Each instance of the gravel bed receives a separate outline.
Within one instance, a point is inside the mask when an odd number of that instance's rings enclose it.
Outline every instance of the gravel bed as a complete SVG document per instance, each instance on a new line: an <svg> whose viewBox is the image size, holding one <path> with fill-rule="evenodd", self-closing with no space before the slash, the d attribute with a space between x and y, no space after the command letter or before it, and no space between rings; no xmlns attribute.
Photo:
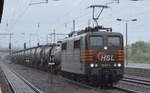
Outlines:
<svg viewBox="0 0 150 93"><path fill-rule="evenodd" d="M129 93L122 90L114 89L109 89L107 90L111 93Z"/></svg>
<svg viewBox="0 0 150 93"><path fill-rule="evenodd" d="M146 69L134 68L126 68L125 70L125 74L137 76L147 77L150 78L150 69Z"/></svg>
<svg viewBox="0 0 150 93"><path fill-rule="evenodd" d="M137 93L150 93L149 90L150 92L150 86L147 86L139 84L128 82L121 81L115 86L122 88L133 90L138 91Z"/></svg>
<svg viewBox="0 0 150 93"><path fill-rule="evenodd" d="M46 93L101 93L98 91L94 91L96 90L86 88L72 84L63 79L61 76L51 75L50 73L41 71L36 69L31 68L16 64L10 63L6 63L7 67L8 65L10 69L12 69L23 76L26 79L33 84L38 88L45 92Z"/></svg>

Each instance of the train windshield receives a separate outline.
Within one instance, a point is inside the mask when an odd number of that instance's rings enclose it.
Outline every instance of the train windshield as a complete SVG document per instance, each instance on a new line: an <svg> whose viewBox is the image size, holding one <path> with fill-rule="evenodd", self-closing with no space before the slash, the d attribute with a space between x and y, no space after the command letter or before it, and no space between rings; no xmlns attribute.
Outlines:
<svg viewBox="0 0 150 93"><path fill-rule="evenodd" d="M103 44L103 37L99 36L91 36L90 39L90 45L93 46L102 46Z"/></svg>
<svg viewBox="0 0 150 93"><path fill-rule="evenodd" d="M120 37L118 36L109 36L108 39L108 46L120 46L121 45L120 41Z"/></svg>

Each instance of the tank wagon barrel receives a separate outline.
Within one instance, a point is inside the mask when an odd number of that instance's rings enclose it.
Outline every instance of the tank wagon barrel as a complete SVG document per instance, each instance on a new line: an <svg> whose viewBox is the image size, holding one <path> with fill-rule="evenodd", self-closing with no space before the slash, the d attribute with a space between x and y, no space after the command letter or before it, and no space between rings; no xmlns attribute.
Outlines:
<svg viewBox="0 0 150 93"><path fill-rule="evenodd" d="M50 45L41 45L37 47L34 47L18 51L12 53L12 61L17 63L33 67L45 70L47 70L50 63L52 62L58 65L59 64L60 64L60 44L52 44ZM53 62L51 58L51 57L54 57ZM58 52L59 54L57 54ZM56 58L58 59L55 59Z"/></svg>

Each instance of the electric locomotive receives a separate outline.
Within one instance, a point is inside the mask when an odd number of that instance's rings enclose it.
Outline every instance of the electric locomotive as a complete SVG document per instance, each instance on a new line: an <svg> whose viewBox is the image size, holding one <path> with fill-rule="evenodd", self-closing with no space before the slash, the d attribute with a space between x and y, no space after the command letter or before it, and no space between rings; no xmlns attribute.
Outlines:
<svg viewBox="0 0 150 93"><path fill-rule="evenodd" d="M102 85L100 86L106 86L111 85L111 86L115 83L116 83L123 78L124 70L124 59L123 38L122 34L116 32L112 32L111 28L105 28L98 26L99 27L91 28L90 27L78 32L74 32L69 35L71 37L66 38L62 43L61 60L61 70L63 73L63 75L75 80L80 81L85 80L89 82L93 82L91 83L96 86Z"/></svg>

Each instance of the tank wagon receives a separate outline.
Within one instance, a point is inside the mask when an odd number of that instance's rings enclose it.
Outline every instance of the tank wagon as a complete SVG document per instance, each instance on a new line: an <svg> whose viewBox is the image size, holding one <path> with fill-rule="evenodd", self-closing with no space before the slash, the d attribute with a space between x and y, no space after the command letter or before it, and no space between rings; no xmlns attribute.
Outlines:
<svg viewBox="0 0 150 93"><path fill-rule="evenodd" d="M53 70L57 70L56 69L56 66L59 67L58 65L60 65L60 60L59 61L58 57L60 58L60 53L61 49L60 48L60 44L51 44L47 45L41 45L36 47L28 48L23 50L17 51L12 53L12 62L19 63L17 64L22 64L28 66L29 66L40 69L48 71L46 70L49 70L49 65L52 64L53 64ZM55 69L54 68L55 66Z"/></svg>
<svg viewBox="0 0 150 93"><path fill-rule="evenodd" d="M91 28L89 27L84 30L77 32L73 32L69 34L69 37L64 39L61 44L54 44L36 47L29 49L29 50L34 50L30 53L31 55L29 62L33 63L32 64L32 66L49 69L49 65L51 65L54 72L61 72L61 75L68 78L81 82L85 81L86 82L90 82L91 85L98 86L111 86L115 83L116 83L123 78L124 70L124 53L123 38L122 34L116 32L112 32L110 28L105 28L98 26L99 27ZM28 57L25 55L27 51L28 52L28 49L26 50L19 51L13 54L15 60L16 58L19 63L22 59L26 59L22 57ZM23 61L21 62L26 62L27 64L27 61Z"/></svg>

